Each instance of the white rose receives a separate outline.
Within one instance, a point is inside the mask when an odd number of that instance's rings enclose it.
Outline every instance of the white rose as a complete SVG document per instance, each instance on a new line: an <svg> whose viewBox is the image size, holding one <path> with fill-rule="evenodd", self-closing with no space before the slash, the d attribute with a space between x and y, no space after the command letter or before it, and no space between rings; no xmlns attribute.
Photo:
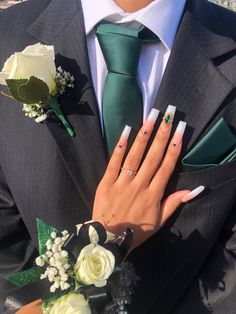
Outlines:
<svg viewBox="0 0 236 314"><path fill-rule="evenodd" d="M74 292L73 292L61 297L54 302L45 313L49 314L91 314L91 312L89 304L82 294L78 294Z"/></svg>
<svg viewBox="0 0 236 314"><path fill-rule="evenodd" d="M82 283L86 285L94 284L96 287L100 287L105 286L109 277L112 273L114 269L115 265L115 260L114 256L110 251L99 245L89 244L82 249L75 265L75 272L77 280Z"/></svg>
<svg viewBox="0 0 236 314"><path fill-rule="evenodd" d="M6 85L5 79L29 79L32 75L44 81L48 85L50 92L53 96L56 92L56 84L55 80L56 74L54 47L41 44L37 42L37 44L26 47L23 51L15 53L9 57L5 63L1 72L0 73L0 85Z"/></svg>

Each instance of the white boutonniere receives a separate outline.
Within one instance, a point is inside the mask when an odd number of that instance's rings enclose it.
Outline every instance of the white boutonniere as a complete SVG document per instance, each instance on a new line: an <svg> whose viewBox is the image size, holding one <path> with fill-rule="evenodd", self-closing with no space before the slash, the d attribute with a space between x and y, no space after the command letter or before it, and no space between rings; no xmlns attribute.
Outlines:
<svg viewBox="0 0 236 314"><path fill-rule="evenodd" d="M28 118L34 118L37 123L42 122L47 119L49 111L53 111L57 116L66 129L70 136L74 136L74 131L63 113L58 102L58 97L64 93L67 87L74 88L74 78L70 73L65 71L59 66L56 70L54 47L37 43L37 44L26 47L23 51L12 54L6 61L0 74L0 85L8 85L10 95L0 91L0 96L6 96L14 99L23 104L22 112L23 110Z"/></svg>

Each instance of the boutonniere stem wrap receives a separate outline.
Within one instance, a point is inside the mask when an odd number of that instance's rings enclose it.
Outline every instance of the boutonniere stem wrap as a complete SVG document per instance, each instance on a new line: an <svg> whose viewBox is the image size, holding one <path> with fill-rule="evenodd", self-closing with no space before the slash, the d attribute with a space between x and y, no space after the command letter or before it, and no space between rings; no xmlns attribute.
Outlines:
<svg viewBox="0 0 236 314"><path fill-rule="evenodd" d="M6 300L5 305L6 311L14 303L14 311L36 299L42 298L44 302L42 306L43 313L48 314L74 313L81 314L101 313L102 314L113 314L126 313L126 305L131 303L131 297L134 291L137 279L133 267L125 258L132 244L133 235L131 230L127 229L126 233L122 238L118 237L104 229L103 225L98 222L90 221L83 224L77 225L77 232L70 235L66 230L61 232L37 219L39 250L40 255L36 258L34 267L25 271L8 276L6 279L19 287L10 294ZM10 302L13 298L14 302Z"/></svg>
<svg viewBox="0 0 236 314"><path fill-rule="evenodd" d="M54 47L38 43L31 46L27 46L23 51L12 54L6 61L0 74L0 85L7 85L10 93L10 95L1 91L0 95L9 97L16 100L23 105L22 109L27 117L34 118L37 123L42 122L47 119L49 112L53 111L64 126L70 136L74 136L74 132L72 127L60 108L58 97L64 93L67 88L74 88L74 77L69 73L65 71L59 66L56 70Z"/></svg>

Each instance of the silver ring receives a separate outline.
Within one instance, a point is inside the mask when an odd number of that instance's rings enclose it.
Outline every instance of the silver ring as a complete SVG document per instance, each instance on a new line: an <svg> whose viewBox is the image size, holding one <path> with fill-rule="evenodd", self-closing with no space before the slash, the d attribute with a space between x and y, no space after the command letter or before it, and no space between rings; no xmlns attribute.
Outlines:
<svg viewBox="0 0 236 314"><path fill-rule="evenodd" d="M130 176L135 176L137 173L137 171L129 170L131 169L126 169L122 167L121 166L121 171L123 171Z"/></svg>

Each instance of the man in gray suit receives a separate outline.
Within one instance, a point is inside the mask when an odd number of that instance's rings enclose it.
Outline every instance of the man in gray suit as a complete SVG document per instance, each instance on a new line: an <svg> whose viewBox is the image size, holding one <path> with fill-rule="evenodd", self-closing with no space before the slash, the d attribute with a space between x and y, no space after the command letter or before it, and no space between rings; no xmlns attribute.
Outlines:
<svg viewBox="0 0 236 314"><path fill-rule="evenodd" d="M26 119L15 101L4 98L0 100L0 277L26 268L31 265L36 255L37 240L35 218L39 217L59 229L73 230L75 223L90 219L96 188L106 168L107 158L101 129L98 91L91 64L91 49L87 49L89 33L85 26L85 1L75 0L30 0L0 13L0 66L13 53L38 42L55 46L56 64L73 74L76 84L74 91L69 94L65 93L60 100L64 112L73 126L77 137L69 138L53 116L40 126L30 119ZM234 314L236 310L236 238L235 234L236 214L236 161L191 172L181 172L179 164L166 190L166 194L185 188L194 188L202 183L208 188L204 196L182 207L159 232L129 255L141 280L137 288L130 313L141 314L169 313L182 314L226 313ZM184 118L188 125L182 152L183 157L207 131L223 116L229 126L236 131L236 42L236 18L234 13L203 0L187 0L182 9L170 46L168 59L164 53L162 65L165 69L155 83L157 96L150 101L151 107L158 108L163 114L168 103L177 106L176 121ZM149 6L151 1L116 1L128 13ZM12 287L2 277L0 288L0 297L2 305ZM165 1L172 3L172 14L175 8L175 1Z"/></svg>

